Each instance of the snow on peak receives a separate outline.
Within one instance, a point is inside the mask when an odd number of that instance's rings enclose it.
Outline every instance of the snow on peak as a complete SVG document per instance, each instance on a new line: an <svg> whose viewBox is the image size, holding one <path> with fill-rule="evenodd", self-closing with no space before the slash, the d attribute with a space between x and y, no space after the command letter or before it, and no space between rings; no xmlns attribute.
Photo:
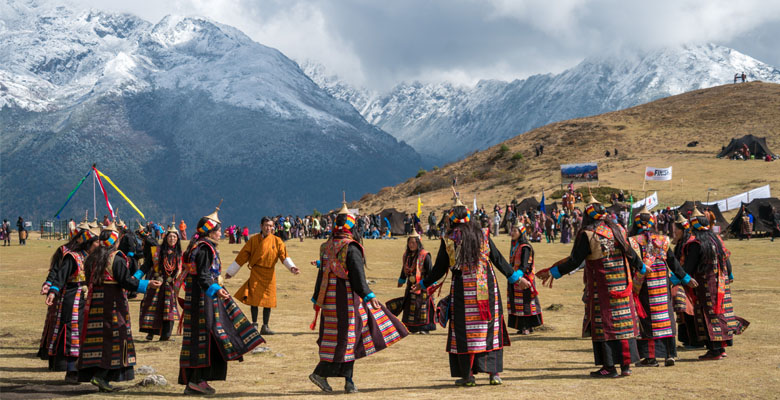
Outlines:
<svg viewBox="0 0 780 400"><path fill-rule="evenodd" d="M536 75L523 80L508 82L497 80L482 80L472 87L455 86L446 82L423 84L418 82L400 84L384 94L353 87L328 74L326 69L313 63L307 63L304 69L313 79L335 97L351 102L368 121L409 144L422 154L445 161L454 160L474 150L483 149L526 131L555 121L619 110L671 95L733 82L734 73L745 73L749 79L780 83L780 70L732 49L714 44L691 44L682 46L602 57L589 57L574 67L559 74Z"/></svg>
<svg viewBox="0 0 780 400"><path fill-rule="evenodd" d="M240 107L261 110L283 118L308 117L339 122L343 118L361 118L349 104L336 102L312 82L295 63L278 51L255 42L239 30L201 17L168 15L154 25L130 14L107 13L97 10L77 10L44 2L7 0L0 0L0 60L0 106L17 107L33 111L60 109L105 94L135 93L158 89L178 90L184 88L208 93L214 100Z"/></svg>

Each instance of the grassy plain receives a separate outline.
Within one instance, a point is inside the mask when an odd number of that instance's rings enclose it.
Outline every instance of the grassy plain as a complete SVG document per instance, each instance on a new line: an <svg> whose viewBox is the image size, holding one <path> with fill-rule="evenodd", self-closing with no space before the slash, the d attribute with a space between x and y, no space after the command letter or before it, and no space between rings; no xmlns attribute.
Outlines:
<svg viewBox="0 0 780 400"><path fill-rule="evenodd" d="M388 349L356 362L355 380L361 392L358 398L472 398L479 396L498 398L776 398L780 395L780 289L780 242L770 243L768 238L748 241L727 240L733 259L735 280L733 291L736 313L752 322L749 329L737 339L726 360L714 362L695 361L700 352L681 351L677 366L641 369L636 367L633 377L610 380L594 380L586 375L594 369L590 341L580 338L582 280L579 274L562 278L552 289L540 288L543 309L554 303L564 305L560 311L544 311L545 330L525 337L511 334L512 345L505 349L504 386L489 387L486 376L479 376L477 388L457 388L452 385L445 348L446 330L440 329L428 336L412 335ZM46 362L35 358L46 308L38 292L46 271L48 258L60 242L37 239L33 234L26 247L0 247L0 397L4 399L69 397L106 398L91 385L67 386L61 384L64 373L47 372ZM278 265L279 307L272 313L271 326L279 334L266 337L271 352L246 355L244 363L230 363L227 382L212 382L220 398L315 398L322 394L306 378L317 363L316 333L307 329L313 317L310 298L317 271L307 263L317 257L319 241L307 240L303 243L291 241L287 244L291 256L302 269L302 275L294 276ZM175 336L176 342L148 342L137 332L139 299L130 302L137 352L138 366L149 365L167 378L170 384L166 387L145 388L136 385L143 376L132 382L118 384L128 389L109 397L130 399L180 397L183 387L176 384L181 336ZM368 265L367 276L378 298L384 301L401 295L403 290L395 287L405 240L368 241L366 245ZM570 244L536 244L537 268L545 267L570 252ZM225 243L220 245L223 265L231 263L239 246ZM248 276L246 269L226 284L233 293ZM499 249L507 253L509 246L507 235L495 239ZM423 239L424 246L435 254L439 242ZM331 383L338 394L343 386L342 379L332 379Z"/></svg>

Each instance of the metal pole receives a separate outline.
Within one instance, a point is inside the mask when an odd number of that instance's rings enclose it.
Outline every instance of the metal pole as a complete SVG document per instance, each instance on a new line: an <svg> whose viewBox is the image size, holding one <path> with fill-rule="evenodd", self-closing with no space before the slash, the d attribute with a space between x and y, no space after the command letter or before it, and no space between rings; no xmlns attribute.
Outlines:
<svg viewBox="0 0 780 400"><path fill-rule="evenodd" d="M93 215L95 219L97 219L96 208L96 191L95 187L96 183L96 178L94 172L93 174Z"/></svg>

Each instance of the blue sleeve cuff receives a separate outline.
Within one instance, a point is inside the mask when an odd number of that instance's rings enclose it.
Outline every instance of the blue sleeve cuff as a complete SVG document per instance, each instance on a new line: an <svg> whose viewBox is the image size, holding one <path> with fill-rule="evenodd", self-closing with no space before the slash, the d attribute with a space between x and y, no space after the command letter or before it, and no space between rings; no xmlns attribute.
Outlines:
<svg viewBox="0 0 780 400"><path fill-rule="evenodd" d="M419 287L423 289L427 289L427 287L424 282L424 279L420 279L420 281L418 283Z"/></svg>
<svg viewBox="0 0 780 400"><path fill-rule="evenodd" d="M523 273L522 270L517 269L508 279L508 283L511 284L513 284L523 277Z"/></svg>
<svg viewBox="0 0 780 400"><path fill-rule="evenodd" d="M406 279L404 278L399 278L398 280L398 284L402 285L406 283Z"/></svg>
<svg viewBox="0 0 780 400"><path fill-rule="evenodd" d="M312 303L316 304L316 300L313 298L310 299Z"/></svg>
<svg viewBox="0 0 780 400"><path fill-rule="evenodd" d="M681 282L685 285L687 285L691 280L691 276L687 274L686 275L682 280Z"/></svg>
<svg viewBox="0 0 780 400"><path fill-rule="evenodd" d="M669 275L670 284L671 283L674 287L674 285L678 285L682 283L682 281L673 273Z"/></svg>
<svg viewBox="0 0 780 400"><path fill-rule="evenodd" d="M128 252L126 255L131 258L134 257L135 253L133 252Z"/></svg>
<svg viewBox="0 0 780 400"><path fill-rule="evenodd" d="M319 260L317 260L316 263L317 268L320 268L321 266L321 261Z"/></svg>
<svg viewBox="0 0 780 400"><path fill-rule="evenodd" d="M732 273L729 273L728 279L729 278L731 280L735 279L734 278Z"/></svg>
<svg viewBox="0 0 780 400"><path fill-rule="evenodd" d="M222 288L218 283L214 283L207 289L206 294L209 297L214 297L217 291L218 291Z"/></svg>
<svg viewBox="0 0 780 400"><path fill-rule="evenodd" d="M366 302L368 302L370 300L375 298L376 297L374 293L372 292L371 292L362 299Z"/></svg>
<svg viewBox="0 0 780 400"><path fill-rule="evenodd" d="M140 280L139 283L137 291L139 293L145 294L147 289L148 283L149 285L149 280Z"/></svg>
<svg viewBox="0 0 780 400"><path fill-rule="evenodd" d="M139 280L143 279L144 273L143 271L139 269L138 272L137 270L133 276L133 277Z"/></svg>
<svg viewBox="0 0 780 400"><path fill-rule="evenodd" d="M59 288L55 286L51 286L49 289L49 291L52 291L59 292L60 289Z"/></svg>
<svg viewBox="0 0 780 400"><path fill-rule="evenodd" d="M645 273L646 275L646 270L647 270L646 266L643 262L642 267L640 270L640 274L644 275Z"/></svg>
<svg viewBox="0 0 780 400"><path fill-rule="evenodd" d="M550 269L550 271L551 275L555 278L553 279L558 279L562 276L557 266L554 267Z"/></svg>

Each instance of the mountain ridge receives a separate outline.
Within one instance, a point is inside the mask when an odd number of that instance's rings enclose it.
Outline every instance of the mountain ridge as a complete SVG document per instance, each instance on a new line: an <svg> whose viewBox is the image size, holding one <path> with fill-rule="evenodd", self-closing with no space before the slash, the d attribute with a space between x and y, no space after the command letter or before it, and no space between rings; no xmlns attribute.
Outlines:
<svg viewBox="0 0 780 400"><path fill-rule="evenodd" d="M709 44L674 47L628 55L587 58L576 66L557 74L542 74L508 82L499 80L482 80L473 86L460 86L445 82L423 84L418 82L402 83L385 93L350 86L312 61L304 62L301 67L316 82L336 97L350 102L368 121L409 144L426 157L438 162L451 162L475 150L482 150L515 135L553 122L623 109L668 96L730 82L736 72L746 72L748 79L780 83L780 70L727 47Z"/></svg>
<svg viewBox="0 0 780 400"><path fill-rule="evenodd" d="M210 210L223 196L225 220L256 224L261 216L286 212L306 213L339 205L342 190L351 186L350 198L399 181L415 173L424 163L412 148L366 122L351 105L330 96L301 71L297 64L277 50L255 42L236 29L201 17L168 16L154 24L129 14L107 13L96 10L76 10L44 2L8 0L0 3L0 58L8 61L0 66L0 121L2 140L2 212L43 218L54 212L89 166L96 162L145 213L158 220L165 215L197 215ZM72 201L73 210L93 203L82 189ZM111 194L115 206L121 201Z"/></svg>

